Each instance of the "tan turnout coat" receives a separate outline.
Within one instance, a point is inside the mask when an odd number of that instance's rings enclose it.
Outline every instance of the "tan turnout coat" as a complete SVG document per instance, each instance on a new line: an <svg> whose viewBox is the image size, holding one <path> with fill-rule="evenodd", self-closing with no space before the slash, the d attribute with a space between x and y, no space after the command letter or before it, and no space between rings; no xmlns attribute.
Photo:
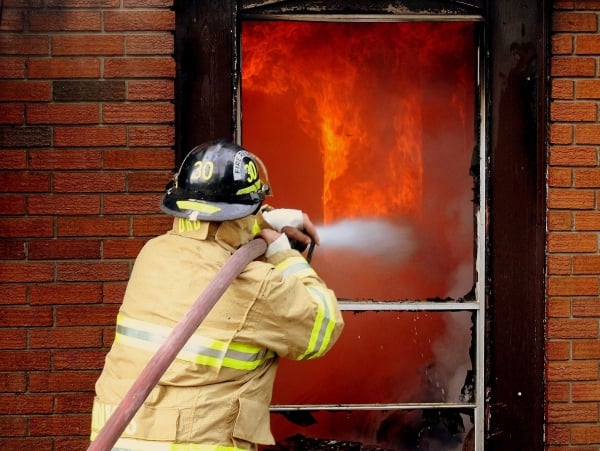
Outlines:
<svg viewBox="0 0 600 451"><path fill-rule="evenodd" d="M249 264L227 290L161 378L115 446L119 449L221 451L254 450L257 444L273 444L274 440L270 430L269 407L278 358L304 359L319 357L328 351L341 333L343 322L334 293L329 290L298 251L288 250ZM173 230L149 241L141 251L135 263L118 317L115 340L107 357L103 371L97 382L92 421L92 441L166 337L236 249L254 237L262 222L260 215L217 224L175 218Z"/></svg>

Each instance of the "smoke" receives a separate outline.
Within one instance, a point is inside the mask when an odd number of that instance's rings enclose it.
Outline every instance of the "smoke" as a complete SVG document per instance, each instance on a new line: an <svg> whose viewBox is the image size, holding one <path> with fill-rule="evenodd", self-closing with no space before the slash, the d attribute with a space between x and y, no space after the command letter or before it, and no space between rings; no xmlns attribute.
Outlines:
<svg viewBox="0 0 600 451"><path fill-rule="evenodd" d="M330 224L316 226L322 245L328 249L341 248L354 251L391 262L398 262L406 259L413 253L417 246L415 236L412 229L408 225L401 226L379 219L349 219Z"/></svg>

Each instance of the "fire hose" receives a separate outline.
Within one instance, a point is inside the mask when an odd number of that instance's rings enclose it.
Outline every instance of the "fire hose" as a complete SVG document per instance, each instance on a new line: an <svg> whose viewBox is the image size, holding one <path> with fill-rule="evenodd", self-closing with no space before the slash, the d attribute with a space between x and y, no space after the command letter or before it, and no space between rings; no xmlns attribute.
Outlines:
<svg viewBox="0 0 600 451"><path fill-rule="evenodd" d="M248 264L266 251L267 245L265 240L257 238L242 246L233 254L194 302L189 310L175 327L148 363L105 424L93 442L88 446L88 451L106 451L112 448L127 426L174 359L197 328L224 293L228 287Z"/></svg>

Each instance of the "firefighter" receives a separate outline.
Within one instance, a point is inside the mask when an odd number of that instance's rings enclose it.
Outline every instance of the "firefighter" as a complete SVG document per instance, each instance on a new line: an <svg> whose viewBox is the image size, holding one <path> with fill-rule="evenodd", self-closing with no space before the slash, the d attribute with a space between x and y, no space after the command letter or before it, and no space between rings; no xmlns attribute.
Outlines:
<svg viewBox="0 0 600 451"><path fill-rule="evenodd" d="M186 156L161 202L161 210L174 217L172 230L151 240L142 248L135 262L117 318L115 339L97 383L92 415L91 441L95 438L111 414L164 340L236 249L259 235L269 244L263 257L250 263L229 287L183 348L144 402L115 445L118 450L242 451L256 450L259 444L274 444L270 428L269 407L279 358L302 360L321 357L331 348L341 333L343 322L334 292L327 287L300 252L290 246L290 240L304 246L313 239L318 243L316 229L307 215L299 210L271 208L262 202L270 192L266 171L258 158L241 147L225 141L214 141L196 147Z"/></svg>

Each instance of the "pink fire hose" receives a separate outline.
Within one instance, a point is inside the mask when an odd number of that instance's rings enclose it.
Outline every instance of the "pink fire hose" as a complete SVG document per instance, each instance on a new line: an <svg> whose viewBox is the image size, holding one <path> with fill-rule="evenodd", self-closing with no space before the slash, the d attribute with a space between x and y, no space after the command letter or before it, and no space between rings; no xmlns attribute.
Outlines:
<svg viewBox="0 0 600 451"><path fill-rule="evenodd" d="M106 451L111 449L114 445L156 384L188 340L229 286L247 265L266 251L267 244L262 238L257 238L239 248L229 259L192 305L190 309L172 331L123 398L94 441L88 446L88 451Z"/></svg>

